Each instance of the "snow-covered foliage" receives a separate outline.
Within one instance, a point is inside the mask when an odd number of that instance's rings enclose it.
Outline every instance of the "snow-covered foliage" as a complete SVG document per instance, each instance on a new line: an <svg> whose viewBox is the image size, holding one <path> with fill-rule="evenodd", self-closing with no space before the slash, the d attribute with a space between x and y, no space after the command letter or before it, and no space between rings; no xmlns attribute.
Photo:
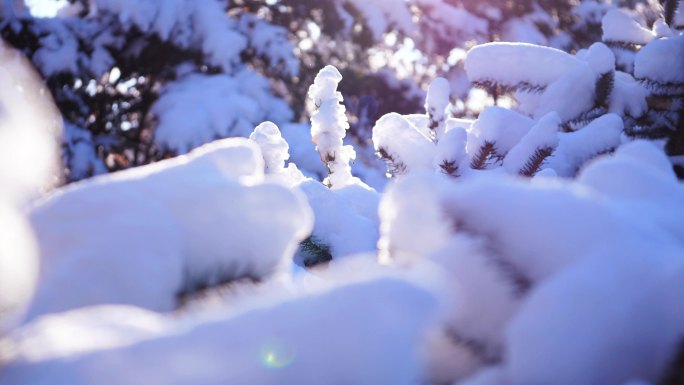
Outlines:
<svg viewBox="0 0 684 385"><path fill-rule="evenodd" d="M64 154L68 182L110 171L148 163L172 155L185 153L214 139L232 136L247 136L255 125L267 119L280 123L291 122L295 116L291 108L274 90L270 78L298 76L299 64L285 29L248 14L230 15L226 12L229 2L224 0L152 2L139 0L72 1L54 18L34 18L22 7L3 5L0 21L1 36L23 49L46 80L67 123ZM262 72L254 67L262 61L266 67Z"/></svg>
<svg viewBox="0 0 684 385"><path fill-rule="evenodd" d="M292 120L292 112L284 101L269 93L270 85L268 80L253 72L245 70L233 77L223 74L215 75L191 74L170 84L162 90L159 98L152 107L151 112L158 121L155 133L155 144L161 151L177 154L183 154L199 146L219 138L248 136L255 125L267 119L281 124Z"/></svg>
<svg viewBox="0 0 684 385"><path fill-rule="evenodd" d="M0 90L0 384L185 384L676 385L684 363L684 185L676 177L683 150L682 51L679 2L664 1L662 19L652 24L648 6L627 12L615 3L544 1L494 7L492 2L332 0L343 33L365 33L374 42L437 30L435 41L469 37L476 43L494 34L527 42L496 42L473 46L459 65L493 103L475 117L454 117L463 101L446 77L425 82L424 113L390 112L371 120L372 103L341 93L354 71L320 65L307 84L311 123L293 123L295 104L305 105L304 95L286 92L294 83L271 81L274 71L308 79L291 55L307 45L289 46L284 30L274 23L282 13L260 13L264 2L175 0L162 5L141 0L75 2L66 9L71 15L40 22L23 19L23 2L0 3L3 15L26 23L6 28L46 28L44 51L32 52L34 63L92 39L92 50L77 49L79 60L44 64L43 74L107 63L95 78L70 78L62 96L125 94L146 106L130 111L123 101L104 110L119 117L92 120L134 124L126 115L144 113L145 127L126 126L127 135L144 138L121 153L107 152L121 144L77 116L64 116L63 151L72 181L102 172L113 163L147 163L148 157L180 156L54 188L59 117L42 118L35 111L55 112L46 97L42 104L31 104L44 92L26 86L11 66L0 61L0 75L10 86ZM571 54L561 39L572 36L565 23L603 25L603 41L579 43ZM349 136L354 119L367 119L373 131ZM386 163L387 179L367 157L373 151ZM583 21L556 19L546 12L568 10ZM274 2L294 13L299 2ZM122 52L133 61L113 69ZM289 104L275 94L303 97ZM168 66L148 69L168 58Z"/></svg>
<svg viewBox="0 0 684 385"><path fill-rule="evenodd" d="M311 117L311 130L312 138L321 159L327 166L329 175L325 183L332 188L340 188L352 183L352 178L350 163L357 156L352 146L343 146L343 140L349 127L344 107L341 103L343 99L342 94L337 91L338 83L342 80L342 76L334 66L326 66L318 74L309 90L309 96L315 107L315 111Z"/></svg>
<svg viewBox="0 0 684 385"><path fill-rule="evenodd" d="M185 156L75 184L57 192L31 210L31 221L43 252L41 280L29 314L31 318L47 313L103 303L129 304L159 311L170 311L178 306L178 298L205 287L242 279L261 280L286 266L296 247L311 231L311 213L302 196L279 185L262 184L264 165L257 146L250 140L215 141ZM68 272L78 265L91 267L74 276ZM92 289L93 282L98 282L99 289ZM135 276L127 274L131 270L136 272ZM68 239L84 241L72 243Z"/></svg>

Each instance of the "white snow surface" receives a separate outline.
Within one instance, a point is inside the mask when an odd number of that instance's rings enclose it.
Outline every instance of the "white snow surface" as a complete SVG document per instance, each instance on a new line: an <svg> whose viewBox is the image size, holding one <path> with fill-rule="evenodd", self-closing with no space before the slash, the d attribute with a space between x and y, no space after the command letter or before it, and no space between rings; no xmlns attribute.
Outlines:
<svg viewBox="0 0 684 385"><path fill-rule="evenodd" d="M266 173L274 173L284 168L286 160L290 158L289 151L289 145L283 138L277 125L271 122L263 122L256 127L249 138L259 145L264 160L265 170Z"/></svg>
<svg viewBox="0 0 684 385"><path fill-rule="evenodd" d="M594 157L617 148L621 142L620 138L623 128L623 121L618 115L612 114L607 114L594 120L586 126L577 131L568 133L559 133L559 144L553 155L549 160L547 166L555 171L558 176L565 177L574 177L583 165Z"/></svg>
<svg viewBox="0 0 684 385"><path fill-rule="evenodd" d="M648 107L647 99L648 95L648 90L633 78L630 74L616 70L613 86L613 90L610 96L609 112L621 115L626 115L634 117L640 117L647 111Z"/></svg>
<svg viewBox="0 0 684 385"><path fill-rule="evenodd" d="M537 149L554 151L559 142L558 133L561 120L557 113L551 112L540 119L520 141L507 154L503 162L503 166L506 171L512 174L517 174L522 172L525 168L531 156Z"/></svg>
<svg viewBox="0 0 684 385"><path fill-rule="evenodd" d="M500 156L504 156L509 151L525 136L535 123L533 119L511 110L500 107L494 106L484 110L473 124L468 134L467 151L471 160L475 157L479 149L487 142L494 143L497 152Z"/></svg>
<svg viewBox="0 0 684 385"><path fill-rule="evenodd" d="M602 40L605 42L615 42L642 45L648 44L655 36L651 31L643 27L629 15L623 11L618 9L613 9L606 13L602 20L602 29L603 33Z"/></svg>
<svg viewBox="0 0 684 385"><path fill-rule="evenodd" d="M352 176L350 162L355 159L356 153L352 146L342 144L349 126L345 112L347 108L342 104L343 100L342 94L337 89L338 84L342 80L342 76L334 66L329 65L320 70L308 91L308 95L315 105L315 111L311 116L311 134L322 161L326 164L329 174L325 183L333 188L340 188L352 184L361 182Z"/></svg>
<svg viewBox="0 0 684 385"><path fill-rule="evenodd" d="M452 174L458 175L463 172L458 170L462 168L469 167L467 163L468 159L466 151L467 133L465 129L461 127L455 127L447 132L437 144L435 154L433 161L433 165L439 172L447 173L448 169L444 168L449 166L458 168Z"/></svg>
<svg viewBox="0 0 684 385"><path fill-rule="evenodd" d="M311 233L312 215L304 197L296 191L274 184L262 183L264 167L260 151L253 142L242 139L228 139L204 146L185 156L75 184L52 195L32 210L31 218L42 252L41 280L30 311L30 318L46 313L97 304L114 303L135 305L159 311L167 311L176 308L176 295L181 292L240 278L260 279L288 266L288 260L294 253L297 243Z"/></svg>
<svg viewBox="0 0 684 385"><path fill-rule="evenodd" d="M553 48L523 43L503 43L497 42L478 45L468 51L465 61L465 67L469 80L473 82L483 82L488 81L512 87L523 84L535 87L545 87L576 67L578 61L568 53Z"/></svg>
<svg viewBox="0 0 684 385"><path fill-rule="evenodd" d="M560 384L622 384L633 378L658 379L684 332L676 288L684 283L684 267L681 216L683 187L676 179L662 150L647 142L635 142L620 148L614 155L597 159L583 171L577 182L563 182L546 178L523 182L493 174L452 183L436 175L413 175L399 181L387 194L381 204L383 235L381 245L386 260L399 264L414 263L428 256L453 274L453 314L444 322L460 337L477 343L452 345L450 365L433 363L431 376L442 380L464 378L480 367L484 370L465 383ZM477 361L503 348L501 367L485 370L487 361ZM653 352L645 360L643 352ZM441 347L442 354L451 350Z"/></svg>
<svg viewBox="0 0 684 385"><path fill-rule="evenodd" d="M660 83L674 83L680 85L684 82L684 71L682 71L682 63L684 63L684 35L679 35L668 38L654 40L639 51L636 56L634 66L634 74L637 79L643 79ZM673 65L664 67L663 65L663 58L668 58L667 61Z"/></svg>
<svg viewBox="0 0 684 385"><path fill-rule="evenodd" d="M196 383L219 384L228 379L237 383L277 384L288 383L311 384L329 380L333 384L412 384L421 374L416 348L435 310L436 301L428 292L406 281L395 278L378 278L353 284L344 284L332 289L277 302L271 305L235 314L213 314L204 318L175 321L131 308L104 309L92 308L58 315L51 319L42 319L18 331L2 343L15 347L14 360L3 368L3 384L46 384L50 383L91 384L147 383L184 384ZM58 333L58 329L79 330L90 346L80 348L77 341L50 338ZM118 319L110 317L110 324L89 324L96 315L116 311ZM37 331L29 341L21 335L30 332L30 327ZM129 341L112 338L125 331ZM169 362L183 363L169 366Z"/></svg>
<svg viewBox="0 0 684 385"><path fill-rule="evenodd" d="M415 171L431 169L433 165L433 161L435 146L431 139L423 133L418 130L412 123L401 115L396 113L390 113L385 115L378 120L373 128L372 138L376 151L385 151L392 159L390 169L396 169L393 174L398 175L402 175L411 173Z"/></svg>

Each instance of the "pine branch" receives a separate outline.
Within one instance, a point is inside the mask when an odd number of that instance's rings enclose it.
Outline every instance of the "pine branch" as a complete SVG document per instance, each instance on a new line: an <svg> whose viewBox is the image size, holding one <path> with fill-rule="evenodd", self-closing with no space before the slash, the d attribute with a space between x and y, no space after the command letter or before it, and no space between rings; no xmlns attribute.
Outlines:
<svg viewBox="0 0 684 385"><path fill-rule="evenodd" d="M551 147L544 147L535 149L535 153L528 159L524 166L519 172L520 175L530 177L534 176L539 170L546 159L547 158L552 155L555 149Z"/></svg>
<svg viewBox="0 0 684 385"><path fill-rule="evenodd" d="M333 258L329 246L326 245L313 235L300 243L300 253L305 256L302 262L304 266L308 268L324 263L330 262Z"/></svg>
<svg viewBox="0 0 684 385"><path fill-rule="evenodd" d="M599 107L585 112L574 118L562 123L561 127L560 127L563 132L573 132L578 130L584 127L594 120L606 114L607 110L603 107Z"/></svg>
<svg viewBox="0 0 684 385"><path fill-rule="evenodd" d="M680 97L684 96L684 83L672 82L661 83L647 78L637 78L638 81L649 91L653 94L659 96L671 96Z"/></svg>
<svg viewBox="0 0 684 385"><path fill-rule="evenodd" d="M661 4L663 5L663 16L667 25L675 28L672 24L679 5L679 0L661 0Z"/></svg>
<svg viewBox="0 0 684 385"><path fill-rule="evenodd" d="M613 89L614 85L614 78L615 74L614 71L610 71L600 76L596 83L595 90L595 100L594 105L596 108L601 107L607 108L609 103L609 99Z"/></svg>
<svg viewBox="0 0 684 385"><path fill-rule="evenodd" d="M456 163L455 161L451 161L445 160L440 164L440 168L443 173L449 176L453 177L457 177L461 176L458 173L459 167Z"/></svg>
<svg viewBox="0 0 684 385"><path fill-rule="evenodd" d="M392 176L400 175L406 173L406 166L403 162L399 161L392 156L384 147L380 147L377 153L378 157L386 163L388 171L388 173Z"/></svg>
<svg viewBox="0 0 684 385"><path fill-rule="evenodd" d="M260 282L260 278L254 276L235 274L240 270L239 266L232 266L229 268L221 268L209 271L200 278L190 278L189 272L185 270L184 277L184 281L182 287L176 294L177 303L179 308L185 307L188 303L204 298L208 297L211 293L224 291L233 286L247 283L254 284Z"/></svg>
<svg viewBox="0 0 684 385"><path fill-rule="evenodd" d="M527 82L521 82L513 85L509 84L501 84L496 82L492 80L476 80L472 82L473 86L487 90L491 94L495 94L499 95L506 92L510 92L519 90L531 93L542 93L546 88L546 86L534 84Z"/></svg>
<svg viewBox="0 0 684 385"><path fill-rule="evenodd" d="M476 155L471 161L470 168L481 170L485 168L487 162L490 158L495 152L495 147L494 143L489 141L485 141L483 145L479 149Z"/></svg>

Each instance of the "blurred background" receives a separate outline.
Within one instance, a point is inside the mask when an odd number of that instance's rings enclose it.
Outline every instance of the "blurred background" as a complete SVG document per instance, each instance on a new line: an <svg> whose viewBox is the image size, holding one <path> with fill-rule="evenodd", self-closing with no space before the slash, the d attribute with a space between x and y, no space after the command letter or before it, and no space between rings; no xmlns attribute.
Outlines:
<svg viewBox="0 0 684 385"><path fill-rule="evenodd" d="M533 0L200 0L137 1L131 0L3 0L0 4L0 32L5 41L25 54L43 77L63 117L65 125L63 151L65 182L139 165L185 152L219 137L247 136L258 123L268 119L279 125L295 125L284 129L284 136L306 137L308 115L306 91L320 68L329 63L339 68L344 78L340 86L352 126L348 140L360 148L368 146L373 123L386 112L423 113L426 85L436 76L446 77L451 83L451 113L457 117L474 117L488 104L510 105L512 101L498 89L472 89L465 75L462 60L469 47L491 41L517 41L551 46L573 53L601 39L601 18L610 9L621 8L644 26L650 27L661 13L659 1Z"/></svg>

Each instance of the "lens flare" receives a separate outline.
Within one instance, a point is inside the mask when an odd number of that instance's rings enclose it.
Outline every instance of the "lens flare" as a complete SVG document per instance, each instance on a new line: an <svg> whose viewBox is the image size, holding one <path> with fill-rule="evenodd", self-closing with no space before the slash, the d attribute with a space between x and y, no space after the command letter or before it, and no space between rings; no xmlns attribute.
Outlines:
<svg viewBox="0 0 684 385"><path fill-rule="evenodd" d="M296 351L292 345L281 340L272 340L262 345L261 352L261 360L265 367L276 370L283 369L289 366L296 359Z"/></svg>

